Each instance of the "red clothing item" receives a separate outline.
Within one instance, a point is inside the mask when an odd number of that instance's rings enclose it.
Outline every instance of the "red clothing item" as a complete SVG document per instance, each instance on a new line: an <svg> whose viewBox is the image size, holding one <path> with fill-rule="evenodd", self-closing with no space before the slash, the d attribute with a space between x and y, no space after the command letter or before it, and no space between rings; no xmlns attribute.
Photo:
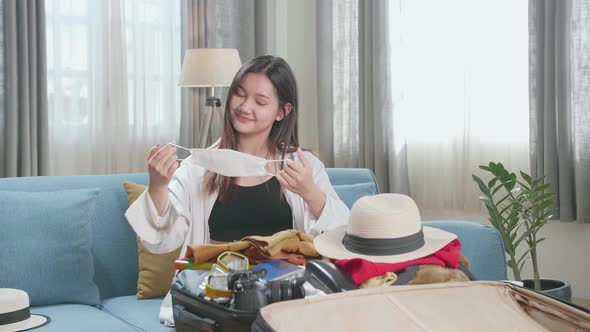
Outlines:
<svg viewBox="0 0 590 332"><path fill-rule="evenodd" d="M343 270L348 272L354 282L357 286L374 277L382 275L388 272L398 272L410 266L419 265L436 265L444 267L458 268L461 250L461 244L457 238L438 251L428 256L417 259L404 262L394 263L376 263L360 258L337 260L332 260L333 263Z"/></svg>

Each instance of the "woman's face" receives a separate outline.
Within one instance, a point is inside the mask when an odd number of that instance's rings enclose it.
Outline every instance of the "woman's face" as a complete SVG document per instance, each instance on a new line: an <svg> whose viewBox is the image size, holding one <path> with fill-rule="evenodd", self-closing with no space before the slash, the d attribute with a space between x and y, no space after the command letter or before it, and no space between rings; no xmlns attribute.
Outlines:
<svg viewBox="0 0 590 332"><path fill-rule="evenodd" d="M230 107L231 123L239 134L246 135L268 134L274 122L279 121L284 117L283 112L279 108L279 100L275 89L273 85L266 75L262 73L248 73L243 78L230 100Z"/></svg>

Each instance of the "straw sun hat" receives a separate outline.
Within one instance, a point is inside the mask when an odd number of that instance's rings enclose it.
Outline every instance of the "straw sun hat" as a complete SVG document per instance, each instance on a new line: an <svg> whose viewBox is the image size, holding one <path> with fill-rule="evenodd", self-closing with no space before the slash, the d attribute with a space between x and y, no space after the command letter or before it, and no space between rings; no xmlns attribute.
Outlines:
<svg viewBox="0 0 590 332"><path fill-rule="evenodd" d="M16 289L6 288L0 288L0 332L6 332L23 331L43 326L49 322L49 318L43 315L31 314L30 311L28 294L24 291Z"/></svg>
<svg viewBox="0 0 590 332"><path fill-rule="evenodd" d="M358 200L352 207L347 225L327 231L317 236L314 240L314 245L316 249L322 256L334 259L346 259L359 258L378 263L397 263L424 257L436 252L458 237L456 235L439 229L422 225L419 211L414 201L410 197L399 194L380 194L373 196L366 196Z"/></svg>

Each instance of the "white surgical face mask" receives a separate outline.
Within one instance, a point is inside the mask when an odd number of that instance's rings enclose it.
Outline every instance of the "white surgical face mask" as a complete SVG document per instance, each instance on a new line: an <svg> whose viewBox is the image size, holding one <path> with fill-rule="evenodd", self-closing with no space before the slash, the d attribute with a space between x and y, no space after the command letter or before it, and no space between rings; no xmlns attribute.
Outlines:
<svg viewBox="0 0 590 332"><path fill-rule="evenodd" d="M200 166L208 170L224 176L233 177L260 176L264 176L269 175L274 176L276 175L268 172L265 167L267 163L285 161L283 160L270 160L233 150L229 149L189 149L173 144L173 146L190 151L191 155L191 162Z"/></svg>

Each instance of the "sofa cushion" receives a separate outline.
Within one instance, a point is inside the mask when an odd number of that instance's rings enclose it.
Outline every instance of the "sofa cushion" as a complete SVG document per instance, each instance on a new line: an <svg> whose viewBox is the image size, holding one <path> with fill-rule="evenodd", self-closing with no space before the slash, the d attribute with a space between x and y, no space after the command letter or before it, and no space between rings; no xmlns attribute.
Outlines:
<svg viewBox="0 0 590 332"><path fill-rule="evenodd" d="M340 199L350 208L351 208L357 200L365 196L376 195L378 192L375 183L357 183L359 184L339 185L335 185L334 188Z"/></svg>
<svg viewBox="0 0 590 332"><path fill-rule="evenodd" d="M119 319L92 306L72 304L64 304L62 305L55 305L31 308L31 312L35 314L42 314L50 317L50 322L46 325L38 329L34 329L35 332L52 332L75 331L98 332L108 331L111 332L124 332L135 331L135 329Z"/></svg>
<svg viewBox="0 0 590 332"><path fill-rule="evenodd" d="M118 296L135 294L137 292L138 258L135 234L125 218L124 213L128 207L127 195L122 185L123 181L128 180L136 183L147 184L148 178L146 173L140 174L124 174L81 176L49 176L4 178L0 179L0 190L11 191L44 192L60 190L94 188L100 189L96 205L96 218L92 225L93 243L92 251L95 271L94 281L99 287L101 298L109 298Z"/></svg>
<svg viewBox="0 0 590 332"><path fill-rule="evenodd" d="M379 192L376 182L375 176L371 170L363 168L326 168L326 172L328 175L330 182L333 186L345 185L363 183L373 183L375 186L377 192Z"/></svg>
<svg viewBox="0 0 590 332"><path fill-rule="evenodd" d="M174 331L174 328L168 328L159 322L159 315L160 305L163 299L164 298L157 298L138 300L133 296L123 296L104 300L101 306L102 310L121 319L130 325L135 327L140 330L145 331L156 331L169 332Z"/></svg>
<svg viewBox="0 0 590 332"><path fill-rule="evenodd" d="M376 182L375 177L371 170L358 168L326 168L329 179L336 192L342 201L350 208L361 197L369 195L374 195L379 193L379 189Z"/></svg>
<svg viewBox="0 0 590 332"><path fill-rule="evenodd" d="M144 299L164 296L168 292L174 276L175 270L173 266L174 261L179 257L182 246L169 253L161 254L155 254L148 251L143 245L137 236L137 245L139 260L139 268L136 299ZM144 192L147 186L125 181L123 184L128 195L129 206Z"/></svg>
<svg viewBox="0 0 590 332"><path fill-rule="evenodd" d="M0 251L2 255L0 262L0 287L16 288L27 291L32 306L65 303L74 303L96 305L100 303L97 285L93 282L94 270L92 254L92 239L91 224L95 217L95 207L98 189L84 189L47 192L12 192L0 191L0 216L2 230L0 234Z"/></svg>
<svg viewBox="0 0 590 332"><path fill-rule="evenodd" d="M503 242L498 231L492 227L475 222L459 221L426 221L422 224L437 228L453 233L457 235L462 245L462 252L469 260L471 264L470 270L475 277L480 280L505 280L507 277L506 260Z"/></svg>

